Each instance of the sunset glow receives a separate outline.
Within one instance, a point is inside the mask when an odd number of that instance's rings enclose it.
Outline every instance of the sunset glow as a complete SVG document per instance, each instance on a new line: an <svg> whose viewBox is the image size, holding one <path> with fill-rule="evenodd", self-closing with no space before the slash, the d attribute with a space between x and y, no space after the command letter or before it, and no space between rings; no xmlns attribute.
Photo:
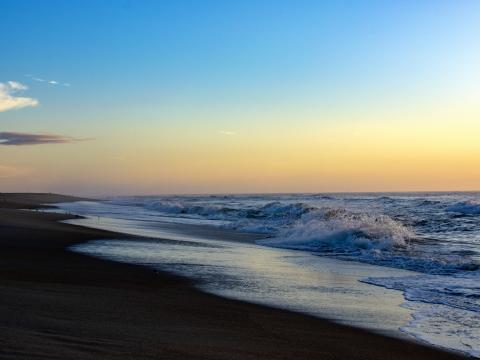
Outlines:
<svg viewBox="0 0 480 360"><path fill-rule="evenodd" d="M478 1L366 2L269 1L253 2L135 2L102 1L93 11L91 2L58 2L55 12L35 1L19 1L0 5L4 20L0 24L2 33L15 27L15 41L3 36L0 43L5 52L0 61L0 131L59 136L63 141L5 146L0 138L0 185L3 191L55 191L91 195L173 193L205 193L474 190L480 188L480 94ZM18 24L31 23L28 29Z"/></svg>

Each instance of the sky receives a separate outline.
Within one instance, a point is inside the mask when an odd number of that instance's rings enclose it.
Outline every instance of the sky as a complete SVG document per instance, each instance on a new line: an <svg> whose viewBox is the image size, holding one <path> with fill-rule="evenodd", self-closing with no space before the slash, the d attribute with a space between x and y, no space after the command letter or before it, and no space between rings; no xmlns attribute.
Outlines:
<svg viewBox="0 0 480 360"><path fill-rule="evenodd" d="M192 0L164 1L79 0L0 0L0 50L0 191L44 191L96 196L134 194L299 192L480 190L480 2L473 0L365 1L247 0L236 1Z"/></svg>

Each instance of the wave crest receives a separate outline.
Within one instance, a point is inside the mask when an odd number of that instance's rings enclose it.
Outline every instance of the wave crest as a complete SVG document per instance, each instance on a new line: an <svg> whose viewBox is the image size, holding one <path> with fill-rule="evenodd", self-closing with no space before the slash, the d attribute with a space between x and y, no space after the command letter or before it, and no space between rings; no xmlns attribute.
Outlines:
<svg viewBox="0 0 480 360"><path fill-rule="evenodd" d="M386 215L350 212L344 209L338 209L324 208L306 213L290 227L280 230L275 238L260 241L264 245L315 251L348 252L360 250L372 250L376 251L389 250L395 248L408 248L409 241L416 236L411 230Z"/></svg>
<svg viewBox="0 0 480 360"><path fill-rule="evenodd" d="M447 208L447 211L452 212L454 212L467 215L476 215L480 214L480 204L472 201L463 201L465 202L460 202L453 205Z"/></svg>

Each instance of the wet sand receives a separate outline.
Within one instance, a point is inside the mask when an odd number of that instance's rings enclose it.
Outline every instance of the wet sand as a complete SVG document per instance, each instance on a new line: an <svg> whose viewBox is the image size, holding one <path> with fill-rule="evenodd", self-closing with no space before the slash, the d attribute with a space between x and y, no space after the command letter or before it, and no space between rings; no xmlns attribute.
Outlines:
<svg viewBox="0 0 480 360"><path fill-rule="evenodd" d="M312 317L209 295L194 289L187 280L165 273L154 272L146 268L96 259L66 250L69 246L93 239L116 239L127 236L57 222L67 219L67 215L20 210L36 208L40 204L75 200L50 194L33 195L25 194L0 194L0 295L0 358L5 359L90 359L94 358L115 359L328 359L459 359L464 357L415 343L391 338Z"/></svg>

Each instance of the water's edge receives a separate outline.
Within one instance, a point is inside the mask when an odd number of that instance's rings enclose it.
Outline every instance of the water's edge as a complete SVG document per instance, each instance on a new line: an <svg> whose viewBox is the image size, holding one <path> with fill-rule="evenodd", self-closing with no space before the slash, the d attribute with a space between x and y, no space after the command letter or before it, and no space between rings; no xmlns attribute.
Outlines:
<svg viewBox="0 0 480 360"><path fill-rule="evenodd" d="M347 314L351 309L339 314L338 310L332 311L327 306L321 309L323 311L317 312L311 310L311 305L308 298L305 304L294 304L293 308L291 304L282 304L277 300L273 303L267 299L257 299L239 294L237 289L232 288L230 285L220 290L214 288L219 284L210 285L203 279L194 278L187 269L179 269L178 266L171 269L151 262L143 262L138 259L126 259L124 254L118 254L109 256L101 255L110 260L123 261L152 267L162 271L171 272L177 275L185 276L194 280L200 290L222 296L255 303L281 308L287 310L291 310L333 320L341 323L364 328L392 336L405 337L394 332L391 328L387 330L383 329L376 329L371 326L363 326L357 321L350 322L346 320ZM418 319L410 315L419 310L412 307L411 302L404 300L403 296L405 293L404 289L397 288L369 280L385 276L386 268L383 268L372 271L365 270L363 274L360 270L361 275L357 274L352 281L352 273L348 274L342 273L341 276L348 278L348 291L356 290L366 284L373 287L387 291L392 291L401 295L399 302L396 294L396 302L394 306L398 309L391 312L398 312L399 308L403 315L408 314L407 323L405 317L402 318L403 325L396 328L404 334L408 334L408 338L413 337L415 340L425 344L437 346L450 351L458 351L475 356L475 352L462 351L454 346L446 346L443 344L436 343L427 337L422 336L412 331L407 327L416 323ZM100 217L87 219L78 219L66 221L73 224L115 231L140 236L158 236L160 232L163 238L170 239L174 241L189 241L197 237L195 233L198 228L193 227L193 229L186 226L187 230L181 231L182 224L171 224L163 228L150 228L144 224L138 227L138 222L129 223L129 219L108 219L102 216L99 222ZM242 243L246 242L251 244L246 247L255 248L255 251L265 253L265 251L280 253L284 256L286 253L295 255L288 255L295 258L295 261L301 261L301 267L306 267L305 262L311 262L315 262L325 265L325 261L330 263L327 272L331 273L335 273L334 267L344 267L348 268L355 273L359 271L354 267L359 266L365 269L373 269L378 267L366 264L357 263L353 261L344 261L336 259L331 259L314 256L308 252L296 250L277 249L269 248L265 249L263 246L251 245L252 240L259 239L258 234L252 235L226 229L216 229L220 232L214 234L211 232L212 228L207 226L202 228L206 229L200 242L204 242L206 237L211 237L213 234L217 239L214 241L221 242L226 240L222 237L221 231L228 231L230 236L235 236L231 234L237 234L236 242ZM113 251L112 244L94 242L79 246L72 249L74 251L78 251L92 255L98 256L99 247L103 247L103 250ZM402 273L402 270L395 269L387 275L391 277L405 277L419 275L414 273ZM331 293L327 296L324 292L320 297L323 302L332 302ZM227 277L224 283L228 284L232 280ZM362 280L364 285L352 285L353 281L362 284ZM377 304L370 304L371 308L377 306ZM125 247L125 241L122 241L122 247ZM288 264L294 267L299 264ZM274 288L274 294L278 296L275 291L279 290ZM240 247L245 251L245 245ZM333 316L329 317L329 313L333 313ZM136 248L140 244L136 242ZM337 262L336 266L331 262ZM125 257L121 260L119 256ZM256 290L263 290L261 287ZM194 242L198 242L198 237ZM105 249L106 245L110 249ZM184 246L181 251L185 251ZM341 291L346 291L344 287ZM338 300L333 302L338 304ZM165 244L161 245L164 249ZM288 298L287 302L292 300ZM342 265L338 265L339 261ZM319 271L318 267L315 271ZM367 316L371 317L371 313ZM308 266L313 266L309 263Z"/></svg>

